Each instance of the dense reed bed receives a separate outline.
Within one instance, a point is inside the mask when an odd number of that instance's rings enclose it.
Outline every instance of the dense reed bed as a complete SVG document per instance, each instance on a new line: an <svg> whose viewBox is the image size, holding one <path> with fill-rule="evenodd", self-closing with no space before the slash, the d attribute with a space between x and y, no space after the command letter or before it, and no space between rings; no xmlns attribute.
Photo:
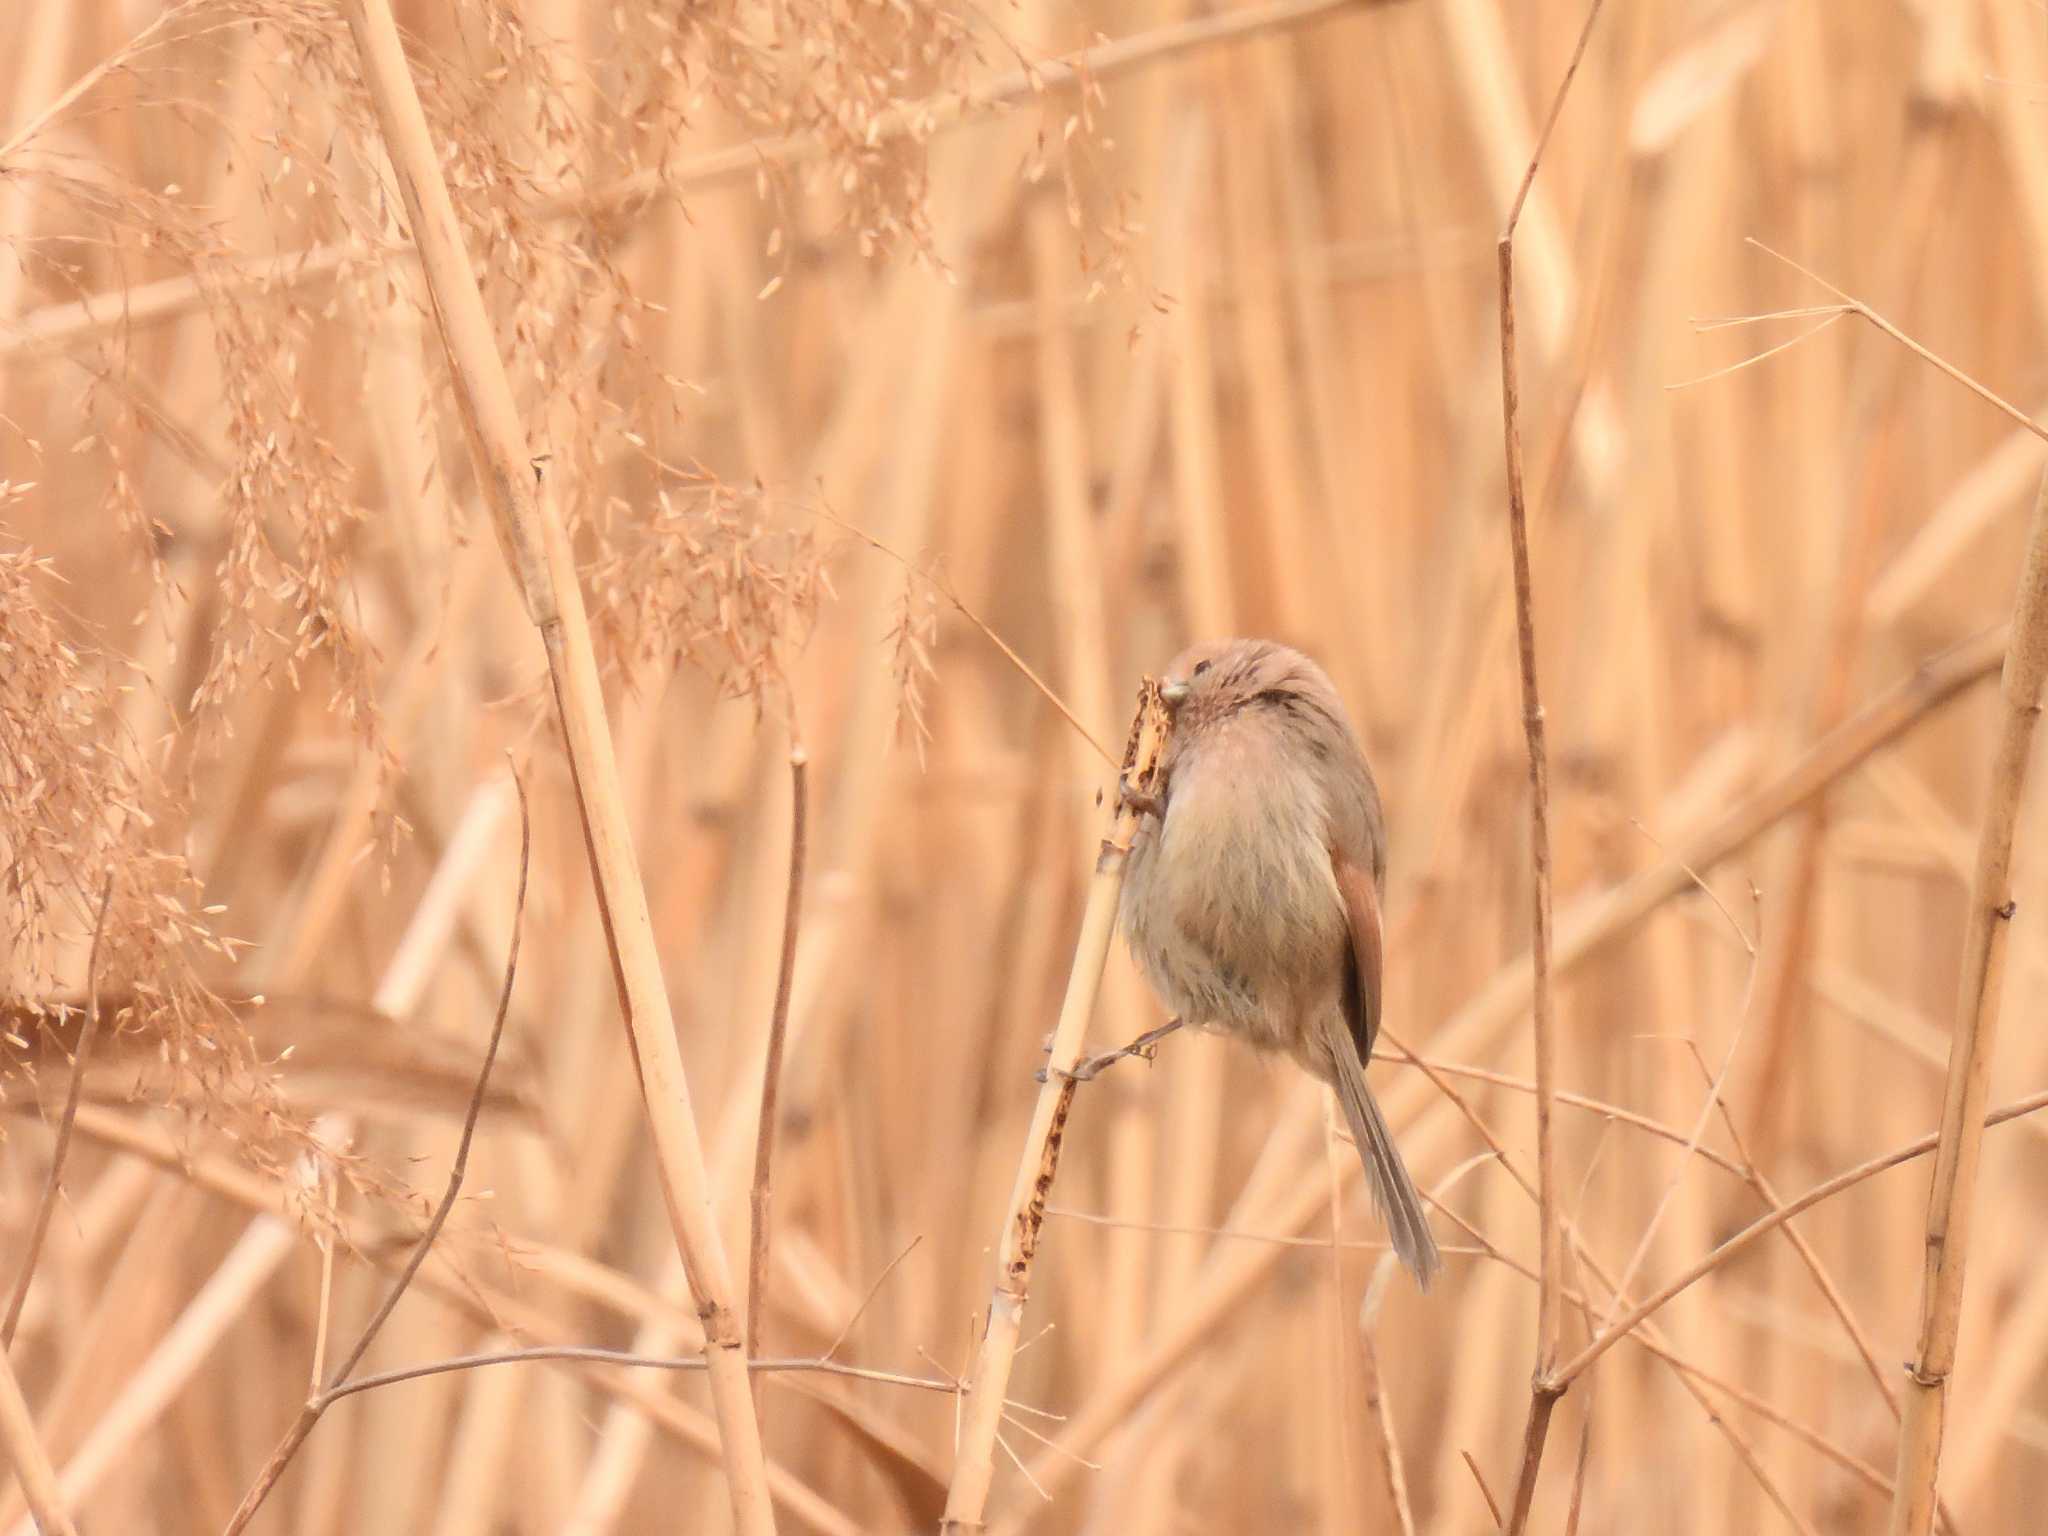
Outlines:
<svg viewBox="0 0 2048 1536"><path fill-rule="evenodd" d="M1276 0L1244 6L422 4L376 0L25 0L0 27L0 820L8 939L0 1063L1 1444L0 1527L195 1533L932 1530L991 1424L986 1500L955 1490L954 1527L1004 1533L1471 1532L1511 1518L1520 1474L1535 1532L1864 1532L1922 1496L1937 1398L1941 1529L2028 1530L2048 1498L2047 868L2030 739L2048 545L2031 544L2048 376L2048 28L2030 0L1610 5L1595 26L1515 230L1513 271L1530 613L1546 747L1552 1156L1537 1159L1529 764L1503 436L1496 243L1587 14L1583 0ZM1426 1298L1386 1263L1351 1153L1316 1086L1221 1039L1182 1035L1075 1088L1035 1080L1061 1017L1057 1065L1163 1022L1119 946L1092 988L1108 789L1145 674L1193 637L1267 633L1315 651L1354 706L1393 826L1381 1098L1436 1215L1448 1270ZM1005 1404L962 1391L1047 1138L1059 1171L1033 1221ZM1541 1460L1524 1462L1533 1364L1560 1387ZM373 1378L523 1348L552 1357Z"/></svg>

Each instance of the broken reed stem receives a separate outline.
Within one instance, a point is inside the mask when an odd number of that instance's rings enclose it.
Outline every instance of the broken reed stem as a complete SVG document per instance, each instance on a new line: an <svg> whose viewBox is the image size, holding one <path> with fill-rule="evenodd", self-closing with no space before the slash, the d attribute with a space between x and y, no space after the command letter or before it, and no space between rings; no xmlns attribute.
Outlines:
<svg viewBox="0 0 2048 1536"><path fill-rule="evenodd" d="M404 199L437 324L448 355L456 398L496 532L545 647L592 870L593 882L654 1144L661 1183L688 1282L705 1330L711 1393L735 1527L742 1536L766 1536L775 1529L765 1462L725 1252L713 1214L710 1187L607 723L603 694L572 550L526 437L387 0L350 0L345 9L382 132Z"/></svg>
<svg viewBox="0 0 2048 1536"><path fill-rule="evenodd" d="M807 754L800 741L792 744L789 756L792 790L792 825L788 884L776 990L769 1028L760 1101L754 1171L750 1203L751 1218L746 1353L750 1358L758 1352L770 1257L770 1211L772 1200L772 1165L778 1117L779 1092L801 912L807 836Z"/></svg>
<svg viewBox="0 0 2048 1536"><path fill-rule="evenodd" d="M61 1194L61 1181L81 1097L83 1081L100 1022L99 961L115 878L110 872L104 882L93 929L87 964L88 1007L72 1061L66 1101L58 1124L45 1185L35 1213L4 1321L0 1323L0 1352L11 1347L54 1207Z"/></svg>
<svg viewBox="0 0 2048 1536"><path fill-rule="evenodd" d="M520 861L513 922L500 995L483 1059L471 1094L444 1195L382 1301L326 1385L308 1398L226 1526L224 1536L236 1536L248 1525L322 1415L333 1402L362 1388L349 1384L350 1374L360 1363L425 1262L460 1193L490 1077L501 1042L517 970L530 865L531 821L525 788L515 769L513 774L521 812Z"/></svg>
<svg viewBox="0 0 2048 1536"><path fill-rule="evenodd" d="M2011 855L2048 668L2048 475L2043 475L2014 607L2001 682L2002 714L1971 892L1943 1114L1929 1200L1920 1344L1908 1377L1890 1523L1891 1536L1925 1536L1933 1522L1948 1381L1955 1362L1986 1104L2012 916Z"/></svg>
<svg viewBox="0 0 2048 1536"><path fill-rule="evenodd" d="M1461 1455L1486 1506L1495 1529L1500 1529L1503 1523L1499 1505L1486 1481L1482 1470L1470 1451L1461 1449Z"/></svg>
<svg viewBox="0 0 2048 1536"><path fill-rule="evenodd" d="M1546 731L1538 679L1520 425L1513 278L1513 245L1515 232L1544 153L1584 54L1604 0L1592 0L1571 58L1559 85L1497 245L1497 267L1505 459L1521 694L1531 790L1530 833L1532 863L1532 1027L1535 1063L1539 1225L1539 1293L1531 1406L1525 1431L1524 1451L1505 1526L1508 1536L1520 1536L1526 1527L1552 1410L1563 1388L1551 1384L1561 1331L1561 1254L1554 1129L1556 1047L1550 981L1552 898Z"/></svg>
<svg viewBox="0 0 2048 1536"><path fill-rule="evenodd" d="M983 1528L1005 1398L1019 1341L1033 1264L1076 1087L1075 1076L1114 931L1125 865L1138 813L1116 794L1089 887L1069 979L1052 1040L1045 1077L1026 1136L997 1251L997 1269L984 1329L965 1389L964 1408L958 1426L955 1465L941 1527L944 1536L960 1536ZM1146 680L1123 758L1124 772L1140 791L1152 789L1166 718L1155 681Z"/></svg>

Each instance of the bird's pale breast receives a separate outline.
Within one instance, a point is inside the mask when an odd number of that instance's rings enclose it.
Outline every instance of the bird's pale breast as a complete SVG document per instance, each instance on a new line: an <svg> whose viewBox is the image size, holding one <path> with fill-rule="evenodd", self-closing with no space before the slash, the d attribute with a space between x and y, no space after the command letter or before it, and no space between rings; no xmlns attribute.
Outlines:
<svg viewBox="0 0 2048 1536"><path fill-rule="evenodd" d="M1184 754L1174 766L1165 818L1146 826L1133 850L1123 898L1123 923L1134 952L1167 1003L1188 1022L1232 1029L1269 1048L1290 1048L1300 1034L1305 1013L1335 1007L1349 940L1329 854L1329 812L1315 776L1277 761L1249 719L1210 727L1198 750Z"/></svg>

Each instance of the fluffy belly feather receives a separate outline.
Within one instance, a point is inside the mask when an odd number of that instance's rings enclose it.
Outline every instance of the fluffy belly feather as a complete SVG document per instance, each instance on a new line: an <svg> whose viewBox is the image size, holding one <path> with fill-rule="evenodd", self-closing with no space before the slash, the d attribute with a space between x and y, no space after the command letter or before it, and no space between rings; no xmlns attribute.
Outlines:
<svg viewBox="0 0 2048 1536"><path fill-rule="evenodd" d="M1255 777L1254 765L1226 742L1211 742L1198 769L1176 772L1164 821L1147 823L1134 847L1122 902L1122 923L1134 953L1165 1000L1187 1023L1229 1029L1266 1048L1291 1049L1302 1035L1307 1013L1335 1007L1348 936L1328 852L1328 812L1312 789L1290 795L1281 783ZM1282 976L1317 978L1307 995L1279 980Z"/></svg>

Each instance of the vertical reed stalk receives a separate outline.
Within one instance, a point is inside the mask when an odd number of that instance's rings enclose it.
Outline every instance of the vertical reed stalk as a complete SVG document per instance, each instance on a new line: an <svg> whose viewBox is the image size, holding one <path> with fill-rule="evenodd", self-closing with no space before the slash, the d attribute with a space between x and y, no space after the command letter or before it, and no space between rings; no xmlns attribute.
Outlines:
<svg viewBox="0 0 2048 1536"><path fill-rule="evenodd" d="M1044 1081L1024 1143L997 1250L997 1271L984 1328L968 1381L953 1474L941 1528L945 1536L959 1536L983 1528L1000 1426L1047 1204L1077 1083L1071 1073L1079 1061L1115 927L1117 907L1137 813L1119 797L1113 802L1087 897L1068 982L1053 1037ZM1140 789L1152 785L1165 722L1155 685L1147 681L1123 758L1124 771Z"/></svg>
<svg viewBox="0 0 2048 1536"><path fill-rule="evenodd" d="M792 742L788 758L792 787L790 860L782 936L760 1098L751 1198L749 1278L746 1347L750 1356L758 1351L770 1263L774 1151L778 1121L783 1060L801 914L807 839L807 754L800 740Z"/></svg>
<svg viewBox="0 0 2048 1536"><path fill-rule="evenodd" d="M1949 1382L1954 1366L2005 957L2015 908L2011 892L2011 855L2048 668L2048 476L2043 476L2015 601L2001 682L2002 709L1988 804L1982 825L1969 905L1953 1042L1928 1212L1920 1342L1908 1376L1890 1525L1892 1536L1926 1536L1936 1512L1936 1489Z"/></svg>
<svg viewBox="0 0 2048 1536"><path fill-rule="evenodd" d="M705 1331L713 1405L736 1527L745 1536L762 1536L774 1529L766 1471L725 1253L713 1216L706 1170L608 731L602 691L571 548L526 438L387 0L351 0L346 12L394 170L400 183L479 479L530 616L543 637L583 819L586 843L672 1224Z"/></svg>
<svg viewBox="0 0 2048 1536"><path fill-rule="evenodd" d="M1547 742L1536 660L1532 586L1519 416L1519 386L1513 289L1515 232L1546 147L1587 46L1604 0L1593 0L1498 242L1497 255L1503 419L1510 537L1523 720L1529 762L1532 877L1532 1025L1535 1061L1539 1224L1539 1293L1533 1385L1521 1463L1506 1526L1509 1536L1518 1536L1526 1528L1552 1411L1564 1387L1552 1381L1561 1331L1560 1221L1553 1126L1556 1042L1551 1007L1552 893Z"/></svg>

